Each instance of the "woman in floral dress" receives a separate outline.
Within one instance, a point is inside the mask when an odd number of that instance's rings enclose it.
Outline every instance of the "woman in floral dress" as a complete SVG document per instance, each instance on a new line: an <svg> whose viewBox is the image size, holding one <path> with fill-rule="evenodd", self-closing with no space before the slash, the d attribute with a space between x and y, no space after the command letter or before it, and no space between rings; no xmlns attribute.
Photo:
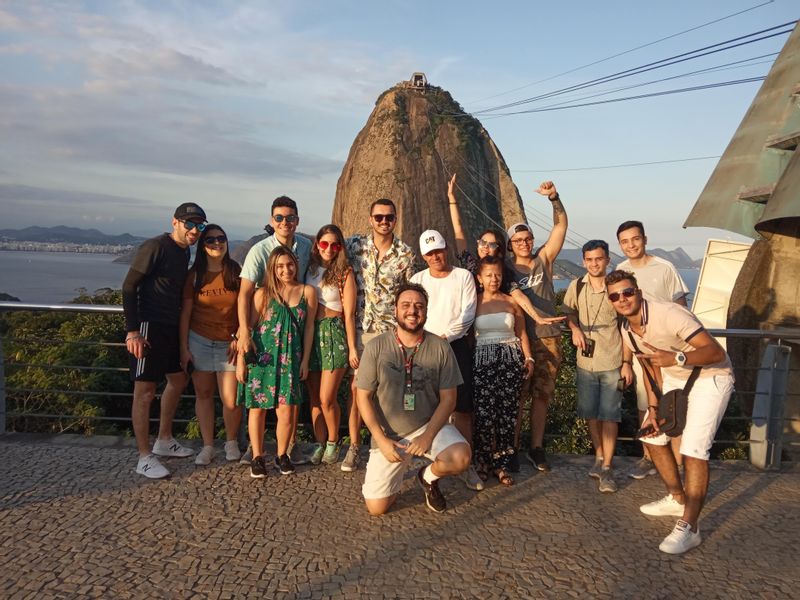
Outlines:
<svg viewBox="0 0 800 600"><path fill-rule="evenodd" d="M254 458L251 464L251 477L261 478L266 476L263 444L266 410L275 408L277 416L276 436L277 442L276 468L284 475L293 474L294 468L287 453L292 430L292 419L302 399L300 384L307 376L313 333L313 320L306 317L316 314L317 300L315 288L297 282L298 261L290 249L279 245L271 254L267 263L263 287L256 290L250 320L255 352L239 353L237 363L237 380L244 385L244 402L248 409L248 429Z"/></svg>
<svg viewBox="0 0 800 600"><path fill-rule="evenodd" d="M315 287L318 300L308 379L312 422L317 443L310 459L311 464L333 464L339 460L339 432L341 412L337 397L340 384L348 366L358 369L355 314L357 287L344 248L343 234L335 224L322 226L316 237L305 282Z"/></svg>

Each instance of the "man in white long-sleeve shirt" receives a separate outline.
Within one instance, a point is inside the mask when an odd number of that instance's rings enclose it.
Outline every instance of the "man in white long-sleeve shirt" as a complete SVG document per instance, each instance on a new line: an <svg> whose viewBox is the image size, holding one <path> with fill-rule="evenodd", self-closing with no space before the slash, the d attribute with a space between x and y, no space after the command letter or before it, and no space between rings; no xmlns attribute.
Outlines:
<svg viewBox="0 0 800 600"><path fill-rule="evenodd" d="M420 237L420 252L429 268L413 275L410 282L422 285L429 297L428 314L425 330L448 341L456 357L464 383L457 388L456 408L453 417L454 424L464 438L472 445L473 404L472 389L472 357L466 336L475 318L477 295L473 276L468 270L449 265L445 238L436 230L426 230ZM471 467L464 475L465 484L471 489L483 490L483 483Z"/></svg>

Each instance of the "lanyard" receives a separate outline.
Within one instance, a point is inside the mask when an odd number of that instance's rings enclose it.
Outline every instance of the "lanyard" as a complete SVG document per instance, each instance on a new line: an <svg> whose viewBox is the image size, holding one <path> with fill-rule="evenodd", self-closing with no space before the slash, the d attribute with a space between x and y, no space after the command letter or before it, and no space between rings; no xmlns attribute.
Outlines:
<svg viewBox="0 0 800 600"><path fill-rule="evenodd" d="M395 339L402 353L405 367L405 387L406 393L411 393L412 389L412 378L413 360L423 341L425 336L424 332L416 343L409 356L406 353L406 348L400 340L396 331L395 333Z"/></svg>

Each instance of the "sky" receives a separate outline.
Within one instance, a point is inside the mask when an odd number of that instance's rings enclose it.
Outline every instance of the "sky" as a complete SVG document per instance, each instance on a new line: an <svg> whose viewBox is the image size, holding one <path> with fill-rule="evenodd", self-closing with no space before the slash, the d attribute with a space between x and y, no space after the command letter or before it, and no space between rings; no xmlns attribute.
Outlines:
<svg viewBox="0 0 800 600"><path fill-rule="evenodd" d="M507 110L478 111L541 95L795 20L797 5L789 0L752 0L643 2L477 2L235 1L0 1L0 227L67 225L148 236L167 230L176 204L195 200L234 238L244 239L261 232L272 199L285 193L299 202L302 230L313 233L330 218L337 180L352 144L381 92L421 70L431 84L447 89L465 109L480 119L503 154L538 237L545 235L549 205L533 191L546 178L555 181L570 217L569 246L594 237L613 241L618 223L634 218L645 222L650 245L669 249L681 246L695 257L702 256L707 238L744 240L724 230L681 227L716 164L714 157L722 154L760 86L755 82L687 93L563 110L501 116L495 114L527 109L721 65L726 68L584 100L590 101L766 75L788 35L782 35L659 70ZM589 168L677 160L682 162L600 169Z"/></svg>

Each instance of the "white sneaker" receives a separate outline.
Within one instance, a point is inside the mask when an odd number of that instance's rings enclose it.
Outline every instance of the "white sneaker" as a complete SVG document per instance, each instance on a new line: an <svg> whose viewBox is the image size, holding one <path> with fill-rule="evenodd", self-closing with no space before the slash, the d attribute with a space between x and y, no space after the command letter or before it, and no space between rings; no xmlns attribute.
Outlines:
<svg viewBox="0 0 800 600"><path fill-rule="evenodd" d="M692 532L690 524L682 519L678 521L673 530L659 545L659 549L663 552L671 554L681 554L699 545L702 541L698 527L697 531Z"/></svg>
<svg viewBox="0 0 800 600"><path fill-rule="evenodd" d="M215 455L215 451L213 446L203 446L202 450L198 453L195 459L195 465L209 465L212 461Z"/></svg>
<svg viewBox="0 0 800 600"><path fill-rule="evenodd" d="M157 439L153 447L153 454L166 457L174 457L185 458L193 455L194 451L190 448L184 447L177 442L173 437L167 440L163 440Z"/></svg>
<svg viewBox="0 0 800 600"><path fill-rule="evenodd" d="M485 484L480 478L475 469L471 464L468 469L460 474L460 478L463 480L467 488L476 491L481 491L485 488Z"/></svg>
<svg viewBox="0 0 800 600"><path fill-rule="evenodd" d="M140 457L136 469L136 473L152 479L158 479L167 477L170 475L169 471L165 468L154 454L150 454L145 457Z"/></svg>
<svg viewBox="0 0 800 600"><path fill-rule="evenodd" d="M675 516L682 517L684 512L684 505L676 501L670 493L666 496L653 502L640 506L640 511L645 514L652 516Z"/></svg>
<svg viewBox="0 0 800 600"><path fill-rule="evenodd" d="M232 462L240 460L241 456L241 452L238 445L238 441L234 440L229 440L231 441L226 441L224 446L226 461Z"/></svg>

